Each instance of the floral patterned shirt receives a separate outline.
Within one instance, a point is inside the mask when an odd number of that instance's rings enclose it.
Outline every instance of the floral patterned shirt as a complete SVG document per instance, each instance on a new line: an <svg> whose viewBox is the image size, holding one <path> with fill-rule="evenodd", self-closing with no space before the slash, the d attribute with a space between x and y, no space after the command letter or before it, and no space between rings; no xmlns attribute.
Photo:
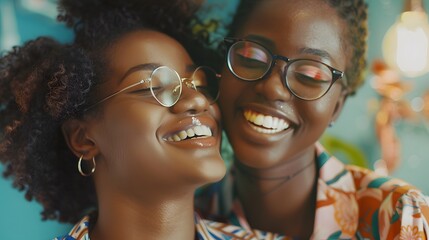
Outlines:
<svg viewBox="0 0 429 240"><path fill-rule="evenodd" d="M380 176L370 170L354 166L344 164L334 157L327 154L322 146L316 143L319 176L317 188L317 199L315 217L312 239L427 239L429 235L429 197L422 194L419 190L403 181L393 178ZM240 202L235 196L233 190L233 177L230 173L223 181L200 191L196 198L196 205L204 207L204 212L210 217L218 219L227 219L227 222L250 229L249 225L241 208ZM210 206L207 210L205 206Z"/></svg>
<svg viewBox="0 0 429 240"><path fill-rule="evenodd" d="M273 240L288 239L278 234L275 234L254 230L249 231L243 228L237 226L206 220L200 219L199 215L195 213L196 239L201 240L223 240L221 239L230 240L260 240L264 239L269 240ZM86 215L81 221L77 223L67 235L60 237L55 238L52 240L90 240L89 233L89 229L90 217Z"/></svg>

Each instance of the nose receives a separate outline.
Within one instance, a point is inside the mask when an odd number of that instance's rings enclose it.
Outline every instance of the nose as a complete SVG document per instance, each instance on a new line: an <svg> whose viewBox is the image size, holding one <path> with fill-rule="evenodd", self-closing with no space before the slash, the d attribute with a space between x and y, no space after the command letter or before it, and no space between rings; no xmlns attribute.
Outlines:
<svg viewBox="0 0 429 240"><path fill-rule="evenodd" d="M177 114L179 113L183 113L196 114L201 112L208 111L210 106L209 102L205 96L201 93L197 91L186 86L186 84L183 84L182 94L179 99L177 103L174 106L170 107L170 111Z"/></svg>
<svg viewBox="0 0 429 240"><path fill-rule="evenodd" d="M286 86L283 75L284 75L285 64L277 64L276 64L272 69L268 76L261 80L257 82L255 88L257 93L258 93L265 97L267 100L285 102L290 100L293 96L289 89Z"/></svg>

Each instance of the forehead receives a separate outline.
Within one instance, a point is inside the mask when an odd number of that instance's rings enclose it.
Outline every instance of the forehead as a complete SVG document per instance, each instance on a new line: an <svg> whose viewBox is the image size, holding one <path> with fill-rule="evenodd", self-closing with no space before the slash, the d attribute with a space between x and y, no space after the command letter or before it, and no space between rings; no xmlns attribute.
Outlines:
<svg viewBox="0 0 429 240"><path fill-rule="evenodd" d="M330 59L333 65L339 68L343 68L346 57L343 36L345 32L344 23L339 17L335 9L331 8L324 0L302 0L298 1L292 0L261 0L251 12L238 30L237 35L240 37L245 37L251 35L258 35L273 41L275 50L277 54L281 54L291 58L299 57L300 50L307 48L318 49L328 52L332 59Z"/></svg>
<svg viewBox="0 0 429 240"><path fill-rule="evenodd" d="M162 33L151 30L139 30L127 34L123 36L109 49L107 58L109 59L110 67L114 72L118 73L126 71L130 68L139 65L149 63L154 63L167 66L172 68L179 72L185 71L188 65L192 64L192 60L182 45L172 38Z"/></svg>

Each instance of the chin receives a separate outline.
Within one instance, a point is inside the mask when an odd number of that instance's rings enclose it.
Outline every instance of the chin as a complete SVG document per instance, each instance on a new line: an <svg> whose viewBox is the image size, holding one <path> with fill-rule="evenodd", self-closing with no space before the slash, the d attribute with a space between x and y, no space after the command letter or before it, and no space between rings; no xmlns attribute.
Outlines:
<svg viewBox="0 0 429 240"><path fill-rule="evenodd" d="M200 186L207 184L213 183L219 181L225 176L226 172L226 167L223 160L220 156L220 154L217 156L212 158L206 159L200 164L199 163L198 169L194 176L194 181Z"/></svg>
<svg viewBox="0 0 429 240"><path fill-rule="evenodd" d="M226 168L225 164L223 160L220 156L220 154L219 153L219 157L215 159L214 159L205 165L203 170L207 179L210 182L208 183L220 181L225 175L226 173Z"/></svg>

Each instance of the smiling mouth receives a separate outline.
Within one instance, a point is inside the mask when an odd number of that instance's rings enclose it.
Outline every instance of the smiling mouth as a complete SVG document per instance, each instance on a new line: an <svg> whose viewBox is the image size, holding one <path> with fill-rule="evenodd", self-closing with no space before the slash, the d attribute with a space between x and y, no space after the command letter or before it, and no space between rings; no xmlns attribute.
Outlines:
<svg viewBox="0 0 429 240"><path fill-rule="evenodd" d="M269 115L265 115L251 110L246 109L243 113L245 119L249 122L251 127L256 131L260 133L269 134L273 134L278 133L287 129L291 126L290 125L289 123L283 119Z"/></svg>
<svg viewBox="0 0 429 240"><path fill-rule="evenodd" d="M172 135L167 138L167 141L176 142L192 139L201 138L205 138L212 137L213 135L211 129L207 126L203 125L199 125L197 126L193 126L185 130L179 131L179 132Z"/></svg>

